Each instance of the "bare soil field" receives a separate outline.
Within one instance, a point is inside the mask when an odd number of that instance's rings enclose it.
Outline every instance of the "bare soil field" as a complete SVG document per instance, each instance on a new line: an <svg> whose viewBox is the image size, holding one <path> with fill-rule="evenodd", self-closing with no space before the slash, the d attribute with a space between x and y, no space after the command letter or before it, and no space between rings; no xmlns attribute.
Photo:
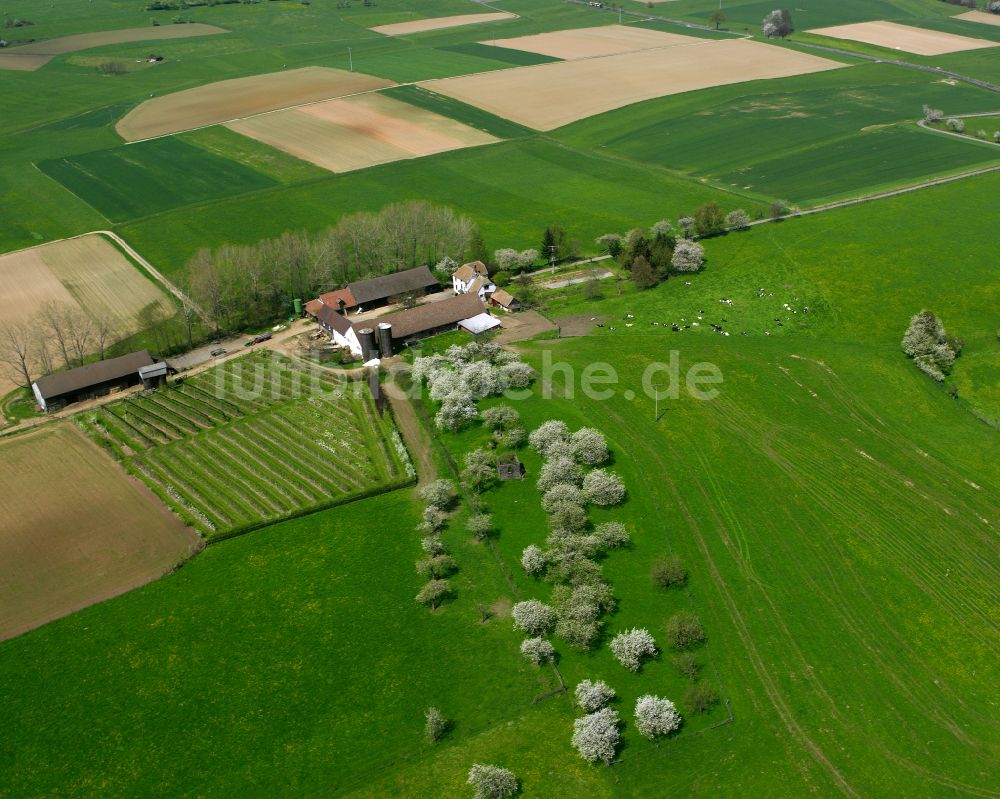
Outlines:
<svg viewBox="0 0 1000 799"><path fill-rule="evenodd" d="M653 98L695 90L759 79L783 77L841 68L844 64L787 49L745 40L697 40L697 44L531 66L455 78L433 80L421 84L428 89L470 104L538 130L550 130L587 117Z"/></svg>
<svg viewBox="0 0 1000 799"><path fill-rule="evenodd" d="M1000 26L1000 14L996 14L977 11L971 11L955 16L954 19L995 26Z"/></svg>
<svg viewBox="0 0 1000 799"><path fill-rule="evenodd" d="M245 117L391 86L393 82L360 73L321 67L308 67L217 82L147 100L125 115L116 125L117 132L129 142L232 121Z"/></svg>
<svg viewBox="0 0 1000 799"><path fill-rule="evenodd" d="M369 30L389 36L396 36L443 29L515 18L517 15L505 12L470 14L430 18L377 26Z"/></svg>
<svg viewBox="0 0 1000 799"><path fill-rule="evenodd" d="M229 123L229 128L335 172L346 172L378 164L496 142L496 138L461 123L382 95L374 93L342 99L337 99Z"/></svg>
<svg viewBox="0 0 1000 799"><path fill-rule="evenodd" d="M885 21L868 22L821 28L809 30L808 33L855 41L920 55L930 56L998 46L995 42L909 26Z"/></svg>
<svg viewBox="0 0 1000 799"><path fill-rule="evenodd" d="M705 40L693 37L621 25L609 25L598 27L550 32L513 38L484 41L479 44L489 45L525 51L567 60L624 53L656 48L681 45L700 44Z"/></svg>
<svg viewBox="0 0 1000 799"><path fill-rule="evenodd" d="M211 25L196 23L188 24L125 29L79 34L31 43L14 47L0 53L0 69L27 71L35 71L58 55L107 45L132 42L175 39L226 33L227 30Z"/></svg>
<svg viewBox="0 0 1000 799"><path fill-rule="evenodd" d="M113 246L100 235L92 235L52 243L0 256L0 320L14 322L29 321L37 316L40 308L51 303L81 308L92 316L110 320L117 331L126 335L138 329L137 316L142 309L152 303L162 303L165 310L170 307L166 295L134 266ZM0 371L0 395L6 394L16 386Z"/></svg>
<svg viewBox="0 0 1000 799"><path fill-rule="evenodd" d="M126 474L70 423L60 423L0 442L0 641L87 606L158 578L198 546L197 537L177 520L146 487Z"/></svg>

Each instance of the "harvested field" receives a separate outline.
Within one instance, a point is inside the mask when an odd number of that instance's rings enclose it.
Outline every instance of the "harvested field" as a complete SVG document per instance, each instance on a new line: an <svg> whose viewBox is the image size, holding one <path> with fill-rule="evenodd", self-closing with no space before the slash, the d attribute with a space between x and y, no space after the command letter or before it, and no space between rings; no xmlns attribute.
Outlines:
<svg viewBox="0 0 1000 799"><path fill-rule="evenodd" d="M538 130L550 130L581 119L648 99L722 85L836 69L845 65L830 60L746 40L692 40L699 43L574 61L566 61L456 78L428 81L422 86Z"/></svg>
<svg viewBox="0 0 1000 799"><path fill-rule="evenodd" d="M1000 14L996 14L977 11L971 11L955 16L954 19L995 26L1000 26Z"/></svg>
<svg viewBox="0 0 1000 799"><path fill-rule="evenodd" d="M72 425L62 423L0 442L0 602L0 639L8 638L86 606L156 579L197 547L197 538L169 513L140 482L129 477Z"/></svg>
<svg viewBox="0 0 1000 799"><path fill-rule="evenodd" d="M377 26L369 30L388 36L396 36L444 29L462 26L516 18L517 15L505 12L470 14L430 18Z"/></svg>
<svg viewBox="0 0 1000 799"><path fill-rule="evenodd" d="M23 71L35 71L58 55L107 45L142 41L165 40L210 35L229 32L216 26L197 23L190 24L136 28L73 35L17 46L5 52L0 52L0 69Z"/></svg>
<svg viewBox="0 0 1000 799"><path fill-rule="evenodd" d="M166 296L113 246L100 235L92 235L56 242L25 250L0 256L0 319L13 322L28 322L36 317L40 308L48 304L56 304L80 308L92 316L109 320L117 331L127 334L137 331L136 317L142 309L152 303L161 302L168 308ZM0 395L8 393L15 387L5 376L0 376Z"/></svg>
<svg viewBox="0 0 1000 799"><path fill-rule="evenodd" d="M495 137L451 119L388 97L375 93L339 99L237 121L227 126L232 130L278 148L290 154L335 172L346 172L378 164L496 142Z"/></svg>
<svg viewBox="0 0 1000 799"><path fill-rule="evenodd" d="M806 32L835 38L850 40L920 55L931 56L998 46L995 42L909 26L886 21L868 22L814 29Z"/></svg>
<svg viewBox="0 0 1000 799"><path fill-rule="evenodd" d="M391 86L393 82L360 73L321 67L308 67L217 82L147 100L125 115L116 125L116 130L125 140L134 141L227 122L244 117Z"/></svg>
<svg viewBox="0 0 1000 799"><path fill-rule="evenodd" d="M704 43L705 39L621 25L610 25L597 27L550 32L507 39L499 39L481 42L481 44L524 51L566 60L624 53L657 48Z"/></svg>

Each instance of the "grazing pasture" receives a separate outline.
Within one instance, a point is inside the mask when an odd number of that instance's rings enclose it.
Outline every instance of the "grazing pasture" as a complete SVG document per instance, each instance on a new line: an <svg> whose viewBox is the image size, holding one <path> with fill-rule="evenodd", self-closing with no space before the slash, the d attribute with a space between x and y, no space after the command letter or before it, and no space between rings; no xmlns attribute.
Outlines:
<svg viewBox="0 0 1000 799"><path fill-rule="evenodd" d="M506 12L492 12L486 13L467 14L421 19L376 26L370 30L387 36L399 36L483 23L514 19L516 15Z"/></svg>
<svg viewBox="0 0 1000 799"><path fill-rule="evenodd" d="M374 93L344 99L327 101L229 123L228 128L334 172L347 172L378 164L497 142L494 137L445 117L383 95Z"/></svg>
<svg viewBox="0 0 1000 799"><path fill-rule="evenodd" d="M69 423L62 423L0 441L0 635L0 641L155 579L188 556L196 546L196 537L161 506L156 497L138 481L128 476Z"/></svg>
<svg viewBox="0 0 1000 799"><path fill-rule="evenodd" d="M1000 46L995 42L910 26L887 21L868 22L812 29L808 33L842 39L850 40L920 55L929 56Z"/></svg>
<svg viewBox="0 0 1000 799"><path fill-rule="evenodd" d="M57 56L72 52L114 44L149 41L157 41L227 33L224 29L211 25L192 23L193 24L147 27L79 34L33 42L0 50L0 70L36 71Z"/></svg>
<svg viewBox="0 0 1000 799"><path fill-rule="evenodd" d="M279 181L227 157L217 155L173 136L43 162L38 165L40 170L64 186L112 221L123 221L194 203L218 199L276 185Z"/></svg>
<svg viewBox="0 0 1000 799"><path fill-rule="evenodd" d="M703 40L688 36L648 29L618 25L604 26L534 34L514 38L485 40L481 44L529 52L565 60L611 55L672 46L700 44Z"/></svg>
<svg viewBox="0 0 1000 799"><path fill-rule="evenodd" d="M396 770L401 762L423 765L431 751L423 736L424 710L434 704L458 723L443 748L461 747L507 719L533 713L529 702L555 680L522 661L507 617L480 624L475 602L495 603L505 592L495 566L472 582L456 576L456 600L432 614L412 601L421 583L412 566L420 550L414 528L420 516L407 492L397 492L287 522L208 548L177 573L142 589L0 646L0 696L10 728L3 741L8 761L0 777L0 794L87 796L95 783L115 795L279 796L293 786L303 794L341 793ZM480 562L466 559L462 566L477 570Z"/></svg>
<svg viewBox="0 0 1000 799"><path fill-rule="evenodd" d="M392 85L391 81L357 72L321 67L306 67L216 82L146 100L123 117L116 125L117 132L127 141L135 141L212 125L240 118L347 95L370 91Z"/></svg>
<svg viewBox="0 0 1000 799"><path fill-rule="evenodd" d="M342 384L333 376L265 353L240 358L158 391L81 414L80 423L96 441L121 459L129 471L144 480L171 508L208 538L222 537L410 482L404 459L392 442L392 419L378 417L365 384Z"/></svg>
<svg viewBox="0 0 1000 799"><path fill-rule="evenodd" d="M715 86L837 69L845 65L823 58L746 40L700 40L691 38L691 46L678 46L572 61L566 61L422 83L425 88L479 107L532 128L547 131L580 119L648 99Z"/></svg>

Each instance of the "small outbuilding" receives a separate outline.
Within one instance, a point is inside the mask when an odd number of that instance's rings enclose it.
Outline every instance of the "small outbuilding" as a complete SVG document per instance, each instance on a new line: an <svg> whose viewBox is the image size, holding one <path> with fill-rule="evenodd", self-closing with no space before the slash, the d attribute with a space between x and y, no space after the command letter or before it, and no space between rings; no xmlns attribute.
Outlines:
<svg viewBox="0 0 1000 799"><path fill-rule="evenodd" d="M519 300L504 289L498 288L493 292L489 298L489 304L493 307L497 307L508 312L520 311L522 306Z"/></svg>
<svg viewBox="0 0 1000 799"><path fill-rule="evenodd" d="M459 327L474 335L478 335L501 326L501 321L488 313L484 312L473 317L462 320L458 323Z"/></svg>

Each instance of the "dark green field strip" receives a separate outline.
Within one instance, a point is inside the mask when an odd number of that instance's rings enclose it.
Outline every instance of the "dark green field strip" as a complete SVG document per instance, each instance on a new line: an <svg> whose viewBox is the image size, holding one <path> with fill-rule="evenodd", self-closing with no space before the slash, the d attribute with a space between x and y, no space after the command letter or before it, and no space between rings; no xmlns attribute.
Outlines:
<svg viewBox="0 0 1000 799"><path fill-rule="evenodd" d="M277 181L238 162L224 158L174 138L164 138L80 155L39 162L39 169L60 183L112 221L123 221L209 200L215 200L277 185Z"/></svg>
<svg viewBox="0 0 1000 799"><path fill-rule="evenodd" d="M530 52L475 42L466 43L436 47L438 50L480 57L512 65L523 66L557 62L563 59Z"/></svg>
<svg viewBox="0 0 1000 799"><path fill-rule="evenodd" d="M381 92L387 96L455 120L499 138L508 139L537 135L536 131L457 100L430 91L419 86L407 85L389 88Z"/></svg>

